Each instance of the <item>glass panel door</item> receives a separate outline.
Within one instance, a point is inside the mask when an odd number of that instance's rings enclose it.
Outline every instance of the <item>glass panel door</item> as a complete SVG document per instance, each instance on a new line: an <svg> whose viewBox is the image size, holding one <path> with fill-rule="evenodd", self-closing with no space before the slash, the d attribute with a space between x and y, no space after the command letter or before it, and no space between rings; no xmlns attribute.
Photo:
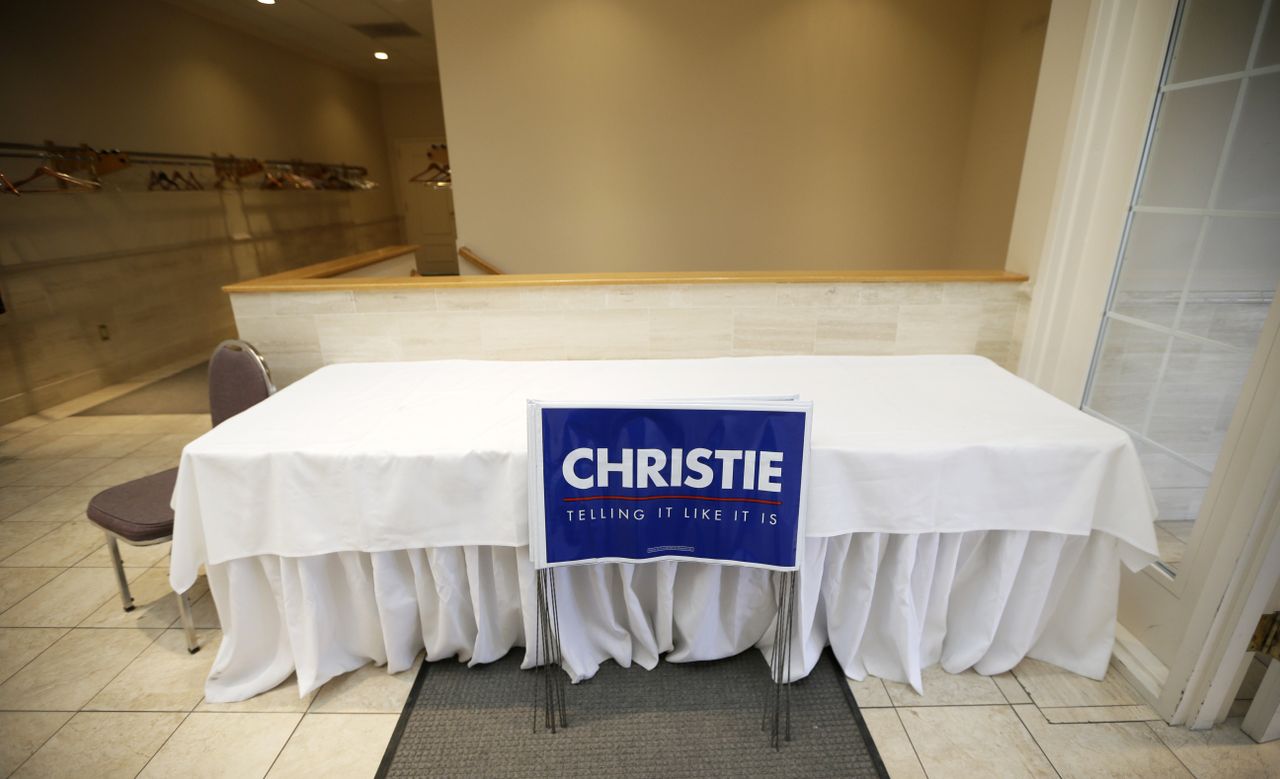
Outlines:
<svg viewBox="0 0 1280 779"><path fill-rule="evenodd" d="M1266 316L1280 282L1280 0L1183 0L1163 77L1154 119L1130 211L1120 257L1085 396L1084 410L1126 429L1135 440L1158 504L1162 567L1174 575L1193 536L1195 522Z"/></svg>

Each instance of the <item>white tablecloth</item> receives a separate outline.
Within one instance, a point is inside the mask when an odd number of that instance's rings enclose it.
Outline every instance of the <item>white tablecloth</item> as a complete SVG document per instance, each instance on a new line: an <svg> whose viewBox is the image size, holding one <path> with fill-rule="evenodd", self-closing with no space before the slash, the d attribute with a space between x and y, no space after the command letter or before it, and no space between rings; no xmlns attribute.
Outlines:
<svg viewBox="0 0 1280 779"><path fill-rule="evenodd" d="M814 404L808 523L796 673L806 673L829 641L849 675L875 674L919 684L919 669L939 660L949 669L999 673L1029 654L1092 676L1102 675L1112 643L1120 559L1137 568L1155 557L1154 505L1129 437L976 356L792 357L643 361L377 363L327 366L213 430L184 449L173 505L176 513L170 582L184 591L205 565L225 633L207 688L210 700L234 700L269 689L296 670L304 694L333 676L373 660L400 671L424 645L429 656L486 662L522 644L531 624L532 575L527 562L526 400L620 400L798 394ZM659 562L564 571L572 604L562 610L567 671L576 678L590 676L603 658L651 665L661 653L674 661L721 657L754 646L768 649L772 581L765 572Z"/></svg>

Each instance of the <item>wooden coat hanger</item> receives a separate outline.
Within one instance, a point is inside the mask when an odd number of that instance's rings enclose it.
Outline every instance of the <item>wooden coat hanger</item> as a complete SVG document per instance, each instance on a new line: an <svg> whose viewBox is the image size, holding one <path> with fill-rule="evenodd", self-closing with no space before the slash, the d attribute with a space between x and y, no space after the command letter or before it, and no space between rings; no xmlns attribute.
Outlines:
<svg viewBox="0 0 1280 779"><path fill-rule="evenodd" d="M46 163L41 165L29 176L17 182L12 182L11 186L20 189L25 185L43 177L52 178L60 182L60 189L64 189L68 186L91 190L97 190L102 186L99 182L82 179L54 169Z"/></svg>
<svg viewBox="0 0 1280 779"><path fill-rule="evenodd" d="M82 144L73 151L57 151L58 147L50 141L46 141L46 146L50 149L53 161L52 167L63 173L74 174L80 171L88 171L96 181L100 176L119 171L130 166L128 155L118 150L98 151L86 144Z"/></svg>
<svg viewBox="0 0 1280 779"><path fill-rule="evenodd" d="M436 186L451 183L451 173L447 145L439 144L432 144L427 154L428 158L431 162L428 167L411 177L408 181L418 183L426 183Z"/></svg>
<svg viewBox="0 0 1280 779"><path fill-rule="evenodd" d="M316 184L312 179L291 170L281 172L280 177L285 184L295 189L300 189L311 190L316 189Z"/></svg>
<svg viewBox="0 0 1280 779"><path fill-rule="evenodd" d="M449 171L433 161L427 168L412 176L409 180L411 182L422 182L431 183L448 175Z"/></svg>
<svg viewBox="0 0 1280 779"><path fill-rule="evenodd" d="M130 166L129 158L125 153L116 151L95 152L96 156L91 169L97 177L124 169Z"/></svg>
<svg viewBox="0 0 1280 779"><path fill-rule="evenodd" d="M150 174L148 185L148 190L162 189L165 190L173 190L179 188L179 184L164 172L159 170L152 170Z"/></svg>
<svg viewBox="0 0 1280 779"><path fill-rule="evenodd" d="M193 172L189 170L185 172L175 169L169 178L181 189L188 191L202 190L204 187L194 176Z"/></svg>
<svg viewBox="0 0 1280 779"><path fill-rule="evenodd" d="M213 154L212 158L217 178L214 186L218 188L230 187L238 189L241 185L241 179L256 173L264 172L264 167L262 162L258 160L229 157L219 157ZM268 188L264 182L264 187Z"/></svg>
<svg viewBox="0 0 1280 779"><path fill-rule="evenodd" d="M18 189L8 178L4 173L0 172L0 190L19 197L21 193Z"/></svg>

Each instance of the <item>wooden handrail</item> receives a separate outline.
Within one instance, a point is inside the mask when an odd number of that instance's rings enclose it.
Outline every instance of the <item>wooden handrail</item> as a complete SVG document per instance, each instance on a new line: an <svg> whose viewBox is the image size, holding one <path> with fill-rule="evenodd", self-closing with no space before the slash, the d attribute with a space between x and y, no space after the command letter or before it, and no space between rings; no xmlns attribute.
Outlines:
<svg viewBox="0 0 1280 779"><path fill-rule="evenodd" d="M297 279L326 278L336 276L393 258L416 252L421 246L417 244L388 246L352 255L288 270L251 280L257 282L271 282Z"/></svg>
<svg viewBox="0 0 1280 779"><path fill-rule="evenodd" d="M1022 283L1028 280L1027 275L1000 270L954 269L950 270L844 271L836 270L766 271L715 271L540 274L456 275L404 277L277 278L247 280L224 286L225 293L306 291L473 288L549 287L716 284L790 284L953 283Z"/></svg>
<svg viewBox="0 0 1280 779"><path fill-rule="evenodd" d="M466 275L384 277L373 276L351 277L340 275L355 269L414 251L420 247L409 245L389 247L294 269L264 277L232 283L223 287L223 292L247 293L413 289L484 288L536 286L569 287L599 285L779 284L960 283L1020 283L1028 281L1027 275L998 269L816 270L720 271L666 271L536 274L506 274L482 259L467 247L459 247L458 255L482 270L484 274Z"/></svg>
<svg viewBox="0 0 1280 779"><path fill-rule="evenodd" d="M503 275L503 272L487 262L480 257L473 251L464 245L458 249L458 255L463 259L469 262L483 271L487 274L494 275Z"/></svg>

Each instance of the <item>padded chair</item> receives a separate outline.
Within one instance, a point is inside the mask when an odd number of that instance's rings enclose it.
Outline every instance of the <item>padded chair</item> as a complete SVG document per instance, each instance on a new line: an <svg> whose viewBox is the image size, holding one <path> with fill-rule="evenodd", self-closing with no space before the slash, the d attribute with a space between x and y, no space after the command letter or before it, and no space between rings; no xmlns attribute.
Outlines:
<svg viewBox="0 0 1280 779"><path fill-rule="evenodd" d="M173 533L174 513L170 505L178 470L174 468L103 490L91 499L86 512L89 520L104 530L108 548L116 574L123 607L127 613L134 608L118 545L119 540L137 546L153 545L170 540ZM215 426L266 398L275 391L267 365L259 353L247 342L228 339L217 346L209 361L209 391L212 422ZM194 653L199 649L189 603L186 593L176 593L189 652Z"/></svg>

